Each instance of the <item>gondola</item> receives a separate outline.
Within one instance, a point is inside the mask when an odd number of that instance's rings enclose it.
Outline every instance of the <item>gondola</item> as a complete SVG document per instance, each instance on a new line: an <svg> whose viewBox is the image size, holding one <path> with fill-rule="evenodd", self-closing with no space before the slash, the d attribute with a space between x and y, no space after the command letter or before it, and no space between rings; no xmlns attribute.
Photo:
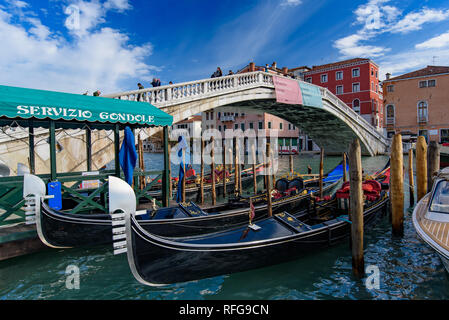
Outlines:
<svg viewBox="0 0 449 320"><path fill-rule="evenodd" d="M111 243L111 215L102 213L73 214L69 212L54 210L44 201L46 188L44 183L39 177L32 175L24 175L24 198L29 208L30 218L34 215L38 235L42 242L52 248L64 248ZM188 236L217 231L226 228L239 225L246 222L249 204L245 198L240 201L225 203L202 211L194 204L181 204L175 207L161 208L155 211L147 210L142 210L137 213L145 229L162 236ZM279 212L285 210L293 212L310 203L310 197L319 192L317 187L310 188L306 185L295 194L289 195L273 200L273 212ZM342 165L340 164L325 176L323 190L325 194L331 192L337 185L342 176ZM255 201L256 219L263 218L266 214L266 201Z"/></svg>
<svg viewBox="0 0 449 320"><path fill-rule="evenodd" d="M122 249L115 245L115 253L127 252L129 266L135 278L144 285L159 286L190 281L259 268L292 260L303 256L308 252L314 251L330 246L347 237L350 233L351 226L348 217L348 208L339 206L335 198L332 206L327 205L318 212L308 212L295 216L285 212L275 214L271 217L260 220L255 224L248 224L244 226L199 236L178 238L162 237L148 232L136 218L133 190L123 181L112 176L109 187L111 198L117 200L110 203L110 209L117 224L125 224L124 233L116 244L123 245ZM378 174L378 180L368 180L370 196L365 202L364 215L365 226L373 222L378 213L384 212L389 201L388 192L382 188L381 182L389 178L389 168ZM377 196L373 195L377 190Z"/></svg>
<svg viewBox="0 0 449 320"><path fill-rule="evenodd" d="M449 273L449 168L445 168L440 170L433 184L432 190L418 202L414 209L412 217L413 224L419 237L433 249L437 252L441 259L445 268Z"/></svg>

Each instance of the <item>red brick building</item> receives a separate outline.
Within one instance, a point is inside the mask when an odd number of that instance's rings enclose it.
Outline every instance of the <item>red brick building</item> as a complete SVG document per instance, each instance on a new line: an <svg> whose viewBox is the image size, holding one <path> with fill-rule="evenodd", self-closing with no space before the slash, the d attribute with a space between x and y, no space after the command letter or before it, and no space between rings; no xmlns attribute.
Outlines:
<svg viewBox="0 0 449 320"><path fill-rule="evenodd" d="M350 107L361 115L371 124L380 130L383 128L383 100L382 91L379 85L379 66L369 59L360 58L356 58L339 62L317 66L313 66L311 70L304 73L304 80L313 84L325 87L329 90Z"/></svg>

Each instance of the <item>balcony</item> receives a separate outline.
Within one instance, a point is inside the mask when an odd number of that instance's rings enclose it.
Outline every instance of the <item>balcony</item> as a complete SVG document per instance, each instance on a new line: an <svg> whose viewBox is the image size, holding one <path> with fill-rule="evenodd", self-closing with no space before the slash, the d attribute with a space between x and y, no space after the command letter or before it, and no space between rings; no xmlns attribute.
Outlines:
<svg viewBox="0 0 449 320"><path fill-rule="evenodd" d="M234 115L228 115L224 116L221 116L220 119L221 122L230 122L228 121L234 122L235 120L235 119Z"/></svg>

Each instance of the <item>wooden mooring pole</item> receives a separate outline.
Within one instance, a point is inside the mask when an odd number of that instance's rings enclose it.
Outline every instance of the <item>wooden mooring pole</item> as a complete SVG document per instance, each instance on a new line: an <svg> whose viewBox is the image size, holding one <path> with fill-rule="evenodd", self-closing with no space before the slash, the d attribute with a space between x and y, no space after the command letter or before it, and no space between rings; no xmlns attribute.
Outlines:
<svg viewBox="0 0 449 320"><path fill-rule="evenodd" d="M234 149L235 153L234 158L234 165L235 169L234 176L234 187L235 193L236 195L240 195L239 185L239 154L238 139L235 139Z"/></svg>
<svg viewBox="0 0 449 320"><path fill-rule="evenodd" d="M182 150L183 172L185 173L183 174L182 185L182 203L185 203L186 199L186 166L185 162L186 156L185 151L186 151L184 147Z"/></svg>
<svg viewBox="0 0 449 320"><path fill-rule="evenodd" d="M211 174L212 192L212 205L216 205L216 191L215 184L216 186L215 179L216 175L215 174L214 152L214 136L212 136L210 141L211 147Z"/></svg>
<svg viewBox="0 0 449 320"><path fill-rule="evenodd" d="M252 157L253 165L252 163L253 179L253 188L254 194L257 194L257 181L256 164L256 157L255 146L256 145L252 144Z"/></svg>
<svg viewBox="0 0 449 320"><path fill-rule="evenodd" d="M223 182L222 180L223 188L223 196L225 199L227 194L226 185L226 172L227 174L226 165L226 148L225 139L222 139L222 153L223 157L222 170L222 176Z"/></svg>
<svg viewBox="0 0 449 320"><path fill-rule="evenodd" d="M204 205L204 141L205 140L201 139L201 152L200 171L200 194L201 204Z"/></svg>
<svg viewBox="0 0 449 320"><path fill-rule="evenodd" d="M352 256L352 265L355 276L362 278L364 275L364 263L363 240L363 235L364 231L363 227L364 223L363 218L363 202L362 179L361 149L359 140L355 139L350 146L348 155L349 159L349 166L350 170L349 174L350 188L350 212L352 224L351 224Z"/></svg>
<svg viewBox="0 0 449 320"><path fill-rule="evenodd" d="M410 207L413 207L414 203L414 197L415 199L414 192L414 182L413 163L413 158L414 158L413 154L413 150L411 147L408 152L408 167L409 187L409 201Z"/></svg>
<svg viewBox="0 0 449 320"><path fill-rule="evenodd" d="M421 198L425 196L427 192L427 144L424 136L419 136L417 141L416 148L416 159L417 181L417 202L421 200Z"/></svg>
<svg viewBox="0 0 449 320"><path fill-rule="evenodd" d="M342 161L343 169L343 182L347 182L347 173L346 168L347 166L346 161L347 163L346 157L346 153L343 153L343 163Z"/></svg>
<svg viewBox="0 0 449 320"><path fill-rule="evenodd" d="M320 155L320 170L319 175L320 173L319 184L320 198L323 198L323 178L324 174L323 170L324 162L324 148L321 148Z"/></svg>
<svg viewBox="0 0 449 320"><path fill-rule="evenodd" d="M266 189L267 201L268 217L272 217L272 209L271 190L271 177L270 173L271 167L270 162L271 154L270 143L267 143L266 146L267 167L267 169L266 173L265 171L267 184Z"/></svg>
<svg viewBox="0 0 449 320"><path fill-rule="evenodd" d="M439 146L436 141L430 141L427 154L428 158L427 183L427 190L430 192L432 188L433 184L433 180L434 176L436 176L440 168L440 150Z"/></svg>
<svg viewBox="0 0 449 320"><path fill-rule="evenodd" d="M402 138L401 134L395 134L393 138L391 149L390 161L391 167L391 180L390 185L391 191L390 191L392 210L392 234L396 236L403 236L404 230L403 226L404 214L404 201L403 160L403 155Z"/></svg>
<svg viewBox="0 0 449 320"><path fill-rule="evenodd" d="M290 173L293 177L294 170L293 163L292 144L292 140L290 137L289 148L289 165Z"/></svg>

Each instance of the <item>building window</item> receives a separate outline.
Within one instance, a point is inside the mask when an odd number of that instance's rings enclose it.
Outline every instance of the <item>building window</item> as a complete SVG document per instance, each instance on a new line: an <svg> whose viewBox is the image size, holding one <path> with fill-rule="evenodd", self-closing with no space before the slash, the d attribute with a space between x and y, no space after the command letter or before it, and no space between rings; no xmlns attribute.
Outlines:
<svg viewBox="0 0 449 320"><path fill-rule="evenodd" d="M321 83L324 83L328 82L328 75L327 74L323 74L322 76L321 74Z"/></svg>
<svg viewBox="0 0 449 320"><path fill-rule="evenodd" d="M428 87L435 87L436 85L436 80L428 80Z"/></svg>
<svg viewBox="0 0 449 320"><path fill-rule="evenodd" d="M288 130L291 130L291 124L289 122L288 126Z"/></svg>
<svg viewBox="0 0 449 320"><path fill-rule="evenodd" d="M378 77L378 71L376 71L375 74L376 80Z"/></svg>
<svg viewBox="0 0 449 320"><path fill-rule="evenodd" d="M419 88L423 88L427 87L427 81L420 81L419 84Z"/></svg>
<svg viewBox="0 0 449 320"><path fill-rule="evenodd" d="M220 126L219 124L218 129L221 133L222 129L221 124Z"/></svg>
<svg viewBox="0 0 449 320"><path fill-rule="evenodd" d="M241 123L241 130L244 131L245 131L245 123Z"/></svg>
<svg viewBox="0 0 449 320"><path fill-rule="evenodd" d="M307 79L306 77L306 82L311 83L312 83L312 79L313 78L309 77Z"/></svg>
<svg viewBox="0 0 449 320"><path fill-rule="evenodd" d="M420 101L418 104L418 123L427 122L428 118L428 107L427 102L423 101Z"/></svg>
<svg viewBox="0 0 449 320"><path fill-rule="evenodd" d="M360 69L358 68L354 68L356 69L352 69L352 77L359 77L360 75Z"/></svg>
<svg viewBox="0 0 449 320"><path fill-rule="evenodd" d="M254 129L254 124L255 123L251 122L250 121L249 126L250 129Z"/></svg>
<svg viewBox="0 0 449 320"><path fill-rule="evenodd" d="M234 129L237 130L238 129L238 125L236 122L234 125Z"/></svg>
<svg viewBox="0 0 449 320"><path fill-rule="evenodd" d="M360 101L359 99L355 99L354 101L353 99L353 109L356 113L360 114Z"/></svg>
<svg viewBox="0 0 449 320"><path fill-rule="evenodd" d="M343 71L337 71L336 74L336 80L342 80L343 78Z"/></svg>
<svg viewBox="0 0 449 320"><path fill-rule="evenodd" d="M223 127L223 131L226 131L227 127L225 124Z"/></svg>
<svg viewBox="0 0 449 320"><path fill-rule="evenodd" d="M282 121L279 125L279 129L282 130L283 129L283 125Z"/></svg>
<svg viewBox="0 0 449 320"><path fill-rule="evenodd" d="M395 122L395 109L394 105L387 105L386 110L386 124L394 124Z"/></svg>
<svg viewBox="0 0 449 320"><path fill-rule="evenodd" d="M344 86L340 85L336 87L336 94L343 94L343 87Z"/></svg>
<svg viewBox="0 0 449 320"><path fill-rule="evenodd" d="M353 83L352 86L352 91L355 92L359 92L360 90L360 83Z"/></svg>
<svg viewBox="0 0 449 320"><path fill-rule="evenodd" d="M394 85L388 85L387 88L387 92L394 92Z"/></svg>
<svg viewBox="0 0 449 320"><path fill-rule="evenodd" d="M393 138L394 134L395 136L395 131L388 131L387 134L387 138Z"/></svg>
<svg viewBox="0 0 449 320"><path fill-rule="evenodd" d="M261 121L259 121L258 129L263 129L263 122Z"/></svg>
<svg viewBox="0 0 449 320"><path fill-rule="evenodd" d="M441 129L440 132L440 143L449 143L449 129Z"/></svg>
<svg viewBox="0 0 449 320"><path fill-rule="evenodd" d="M371 68L371 76L375 75L374 74L374 68Z"/></svg>
<svg viewBox="0 0 449 320"><path fill-rule="evenodd" d="M371 90L374 91L375 91L374 82L371 82Z"/></svg>
<svg viewBox="0 0 449 320"><path fill-rule="evenodd" d="M206 120L209 120L209 112L206 112Z"/></svg>
<svg viewBox="0 0 449 320"><path fill-rule="evenodd" d="M273 127L271 125L273 124L270 122L268 122L268 129L271 129Z"/></svg>

